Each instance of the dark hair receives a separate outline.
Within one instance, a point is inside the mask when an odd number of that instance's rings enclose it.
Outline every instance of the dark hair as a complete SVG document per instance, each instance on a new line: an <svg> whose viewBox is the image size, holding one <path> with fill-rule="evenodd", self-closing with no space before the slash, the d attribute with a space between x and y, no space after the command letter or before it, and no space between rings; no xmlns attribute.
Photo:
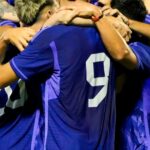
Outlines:
<svg viewBox="0 0 150 150"><path fill-rule="evenodd" d="M115 8L116 8L122 13L129 18L132 19L139 21L144 21L145 17L147 13L146 7L145 6L143 2L143 0L112 0L112 7Z"/></svg>
<svg viewBox="0 0 150 150"><path fill-rule="evenodd" d="M143 22L147 13L146 7L145 6L143 2L143 0L112 0L112 7L115 8L116 8L123 14L127 17L131 19ZM131 40L129 41L131 42L138 41L143 43L148 44L148 41L146 37L142 36L138 33L134 31L133 31Z"/></svg>

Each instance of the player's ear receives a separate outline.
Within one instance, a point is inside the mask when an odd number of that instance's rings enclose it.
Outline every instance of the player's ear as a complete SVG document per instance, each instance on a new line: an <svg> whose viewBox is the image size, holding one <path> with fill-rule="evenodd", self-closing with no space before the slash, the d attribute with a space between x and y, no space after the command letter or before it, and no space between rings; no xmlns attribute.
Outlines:
<svg viewBox="0 0 150 150"><path fill-rule="evenodd" d="M47 19L49 19L52 14L51 10L48 10L47 13Z"/></svg>

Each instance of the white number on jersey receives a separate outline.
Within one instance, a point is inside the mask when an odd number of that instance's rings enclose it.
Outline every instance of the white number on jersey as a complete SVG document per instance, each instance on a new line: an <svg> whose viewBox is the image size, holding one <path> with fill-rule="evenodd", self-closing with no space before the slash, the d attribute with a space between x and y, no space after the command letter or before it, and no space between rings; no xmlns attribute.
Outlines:
<svg viewBox="0 0 150 150"><path fill-rule="evenodd" d="M9 86L4 89L7 95L7 99L6 106L5 106L2 108L0 108L0 117L4 115L5 113L5 107L7 107L13 109L14 109L24 106L25 103L28 97L25 84L24 81L20 80L19 79L17 83L19 87L19 89L17 91L20 97L21 98L13 100L12 101L11 96L13 93L14 92L10 86ZM0 91L1 93L1 89Z"/></svg>
<svg viewBox="0 0 150 150"><path fill-rule="evenodd" d="M86 78L89 84L93 87L99 86L103 86L102 88L95 97L88 100L88 107L96 107L103 101L107 94L108 82L109 73L110 69L110 60L108 56L104 53L99 53L95 54L91 54L87 60L86 63ZM96 63L97 62L101 62L103 63L104 73L104 77L96 77L95 79L94 74L94 63Z"/></svg>

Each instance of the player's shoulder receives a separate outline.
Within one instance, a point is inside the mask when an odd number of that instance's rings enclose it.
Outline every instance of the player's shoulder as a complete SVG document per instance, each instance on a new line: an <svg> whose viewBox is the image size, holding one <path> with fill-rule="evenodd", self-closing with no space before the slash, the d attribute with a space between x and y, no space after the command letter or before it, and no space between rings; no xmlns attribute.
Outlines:
<svg viewBox="0 0 150 150"><path fill-rule="evenodd" d="M46 45L48 46L52 41L56 41L61 38L61 40L67 40L73 37L73 35L75 35L79 37L87 37L91 35L93 34L91 33L95 34L96 30L94 28L90 27L71 26L61 25L55 25L57 26L49 27L43 29L39 32L37 34L33 39L31 42L32 43L37 43L35 44L36 46L38 42L39 43L38 46L41 45Z"/></svg>
<svg viewBox="0 0 150 150"><path fill-rule="evenodd" d="M60 38L58 37L71 33L69 34L76 33L81 33L79 34L89 31L87 32L94 31L92 32L96 31L95 28L91 27L74 26L73 25L71 26L61 25L57 25L55 26L46 28L42 30L41 30L40 34L43 35L51 35L48 37L52 37L53 39Z"/></svg>
<svg viewBox="0 0 150 150"><path fill-rule="evenodd" d="M149 50L150 52L150 46L144 44L140 42L134 42L129 44L130 47L138 50L138 49L143 50L147 50L145 51Z"/></svg>
<svg viewBox="0 0 150 150"><path fill-rule="evenodd" d="M149 60L150 52L150 48L149 46L139 42L133 42L135 43L131 43L130 46L135 54L137 58L138 62L139 66L138 64L138 69L143 70L147 70L145 71L149 70L150 66L149 63L150 65L150 58Z"/></svg>
<svg viewBox="0 0 150 150"><path fill-rule="evenodd" d="M18 25L18 24L13 22L9 20L0 20L0 26L8 26L17 27Z"/></svg>

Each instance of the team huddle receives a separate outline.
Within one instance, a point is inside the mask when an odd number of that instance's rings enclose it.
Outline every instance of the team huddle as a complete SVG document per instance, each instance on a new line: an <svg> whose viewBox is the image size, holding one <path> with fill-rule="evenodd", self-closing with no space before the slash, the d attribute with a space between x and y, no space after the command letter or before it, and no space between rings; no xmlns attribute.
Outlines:
<svg viewBox="0 0 150 150"><path fill-rule="evenodd" d="M3 150L103 150L150 150L150 75L150 44L149 40L150 36L150 0L114 0L84 1L80 0L76 1L60 0L1 0L0 3L0 149Z"/></svg>

